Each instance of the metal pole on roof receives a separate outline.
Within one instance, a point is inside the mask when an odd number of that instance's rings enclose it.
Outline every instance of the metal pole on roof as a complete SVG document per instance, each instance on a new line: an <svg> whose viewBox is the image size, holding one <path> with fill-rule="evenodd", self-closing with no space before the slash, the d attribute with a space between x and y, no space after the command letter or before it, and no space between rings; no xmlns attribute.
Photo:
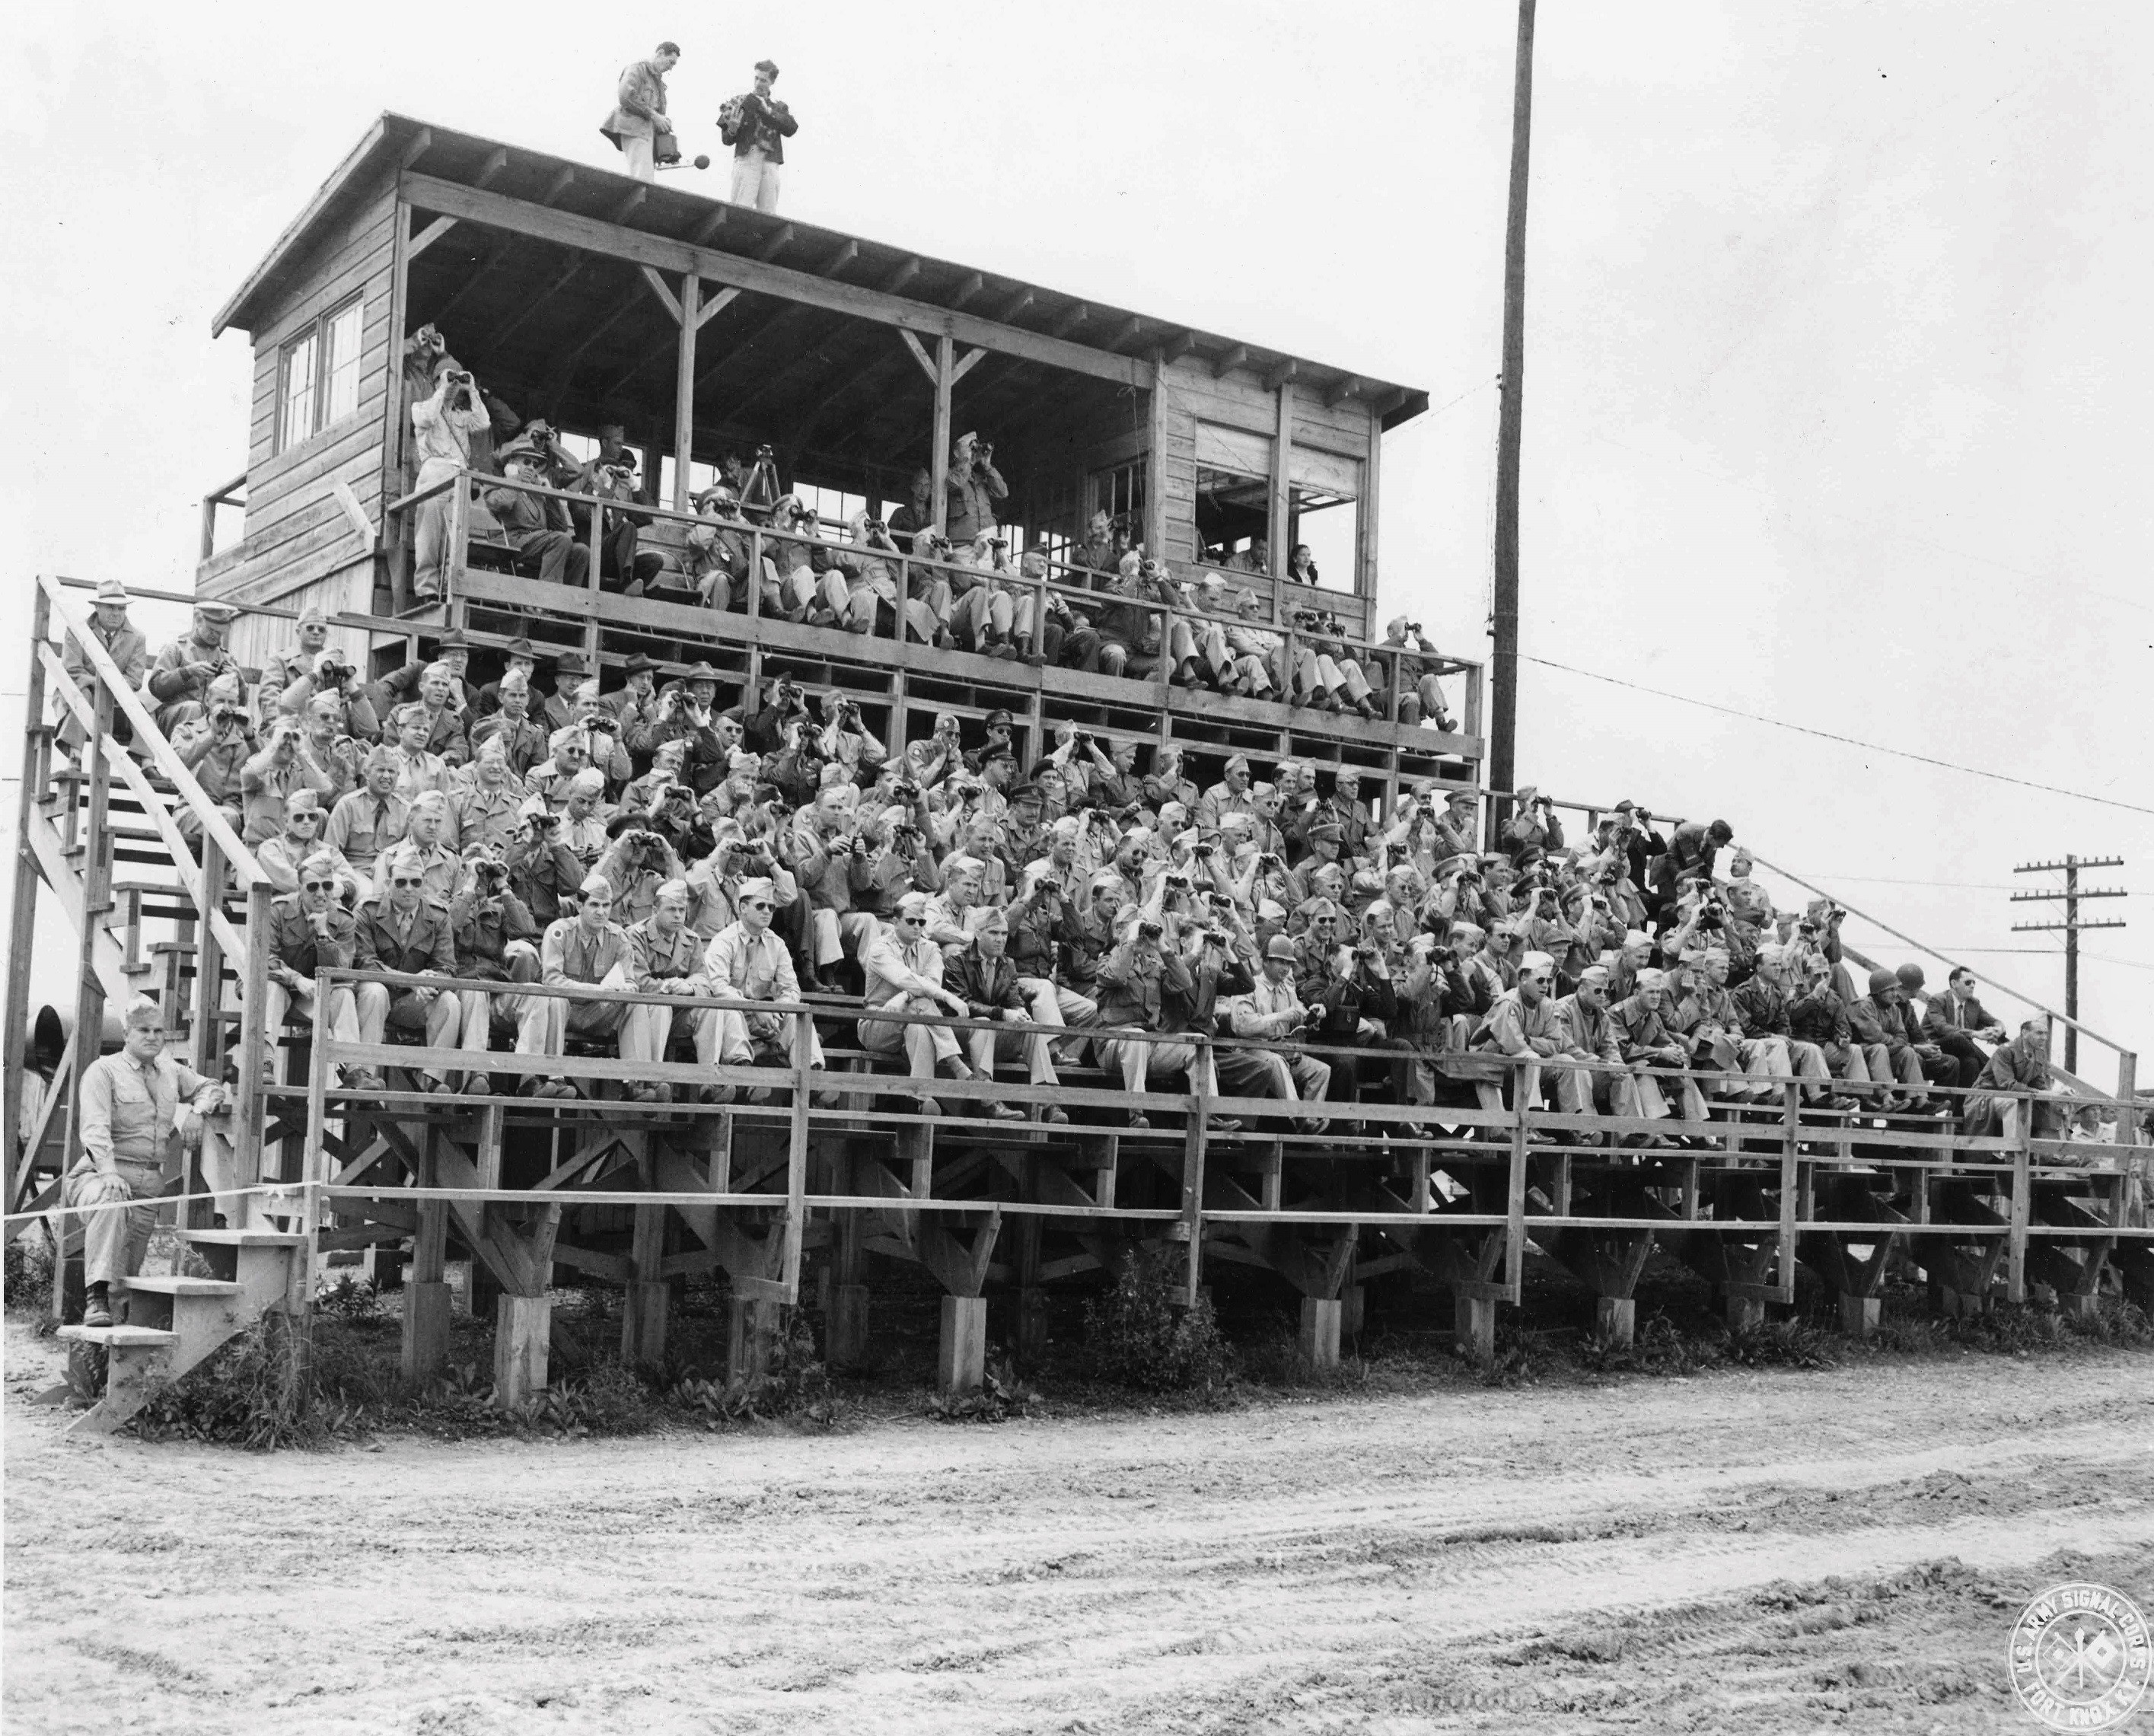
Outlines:
<svg viewBox="0 0 2154 1736"><path fill-rule="evenodd" d="M1513 122L1507 226L1491 631L1493 641L1488 781L1491 789L1506 790L1514 787L1519 563L1519 520L1524 372L1524 279L1533 50L1535 0L1520 0L1516 58ZM1491 802L1488 819L1493 834L1501 826L1508 803Z"/></svg>

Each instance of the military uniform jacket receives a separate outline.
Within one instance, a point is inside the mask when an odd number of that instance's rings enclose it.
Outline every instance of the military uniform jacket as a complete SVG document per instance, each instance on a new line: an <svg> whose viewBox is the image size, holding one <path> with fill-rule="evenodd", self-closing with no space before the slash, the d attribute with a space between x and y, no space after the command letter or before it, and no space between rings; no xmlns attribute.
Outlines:
<svg viewBox="0 0 2154 1736"><path fill-rule="evenodd" d="M332 903L328 913L328 937L318 936L297 895L273 901L270 942L275 961L309 980L323 968L349 968L356 962L356 918Z"/></svg>
<svg viewBox="0 0 2154 1736"><path fill-rule="evenodd" d="M355 918L359 965L362 968L412 973L431 970L444 975L455 975L456 962L452 922L447 905L421 899L407 918L393 911L387 903L364 905Z"/></svg>

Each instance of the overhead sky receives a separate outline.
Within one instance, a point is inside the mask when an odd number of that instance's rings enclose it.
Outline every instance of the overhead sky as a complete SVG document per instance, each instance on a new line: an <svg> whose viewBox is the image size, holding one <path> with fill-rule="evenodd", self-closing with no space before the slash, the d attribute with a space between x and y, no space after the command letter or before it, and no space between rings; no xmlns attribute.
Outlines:
<svg viewBox="0 0 2154 1736"><path fill-rule="evenodd" d="M2151 33L2141 8L2108 3L1594 6L1543 0L1536 69L1524 465L1522 646L1529 656L2025 780L2154 809L2146 299L2154 273L2154 109L2138 98ZM186 587L201 495L243 469L249 355L242 335L209 340L208 318L381 109L610 166L598 127L617 67L671 35L687 50L671 88L688 149L718 152L715 112L768 54L802 124L785 169L789 214L1426 387L1436 408L1386 442L1381 602L1413 612L1447 650L1484 656L1514 13L1508 4L1095 4L1059 10L972 4L298 8L227 2L213 9L84 3L20 13L1 43L7 352L0 389L15 453L4 518L0 687L19 695L28 574L40 569ZM2013 934L2017 864L2075 854L2127 858L2095 883L2153 889L2154 817L1841 746L1529 661L1520 683L1519 775L1555 794L1726 817L1759 854L2051 1005L2062 996L2055 937ZM2087 937L2082 1018L2132 1047L2154 1046L2154 909L2136 896L2090 911L2131 926ZM1910 953L1858 920L1850 936L1895 962ZM2081 1070L2106 1084L2108 1052L2091 1049Z"/></svg>

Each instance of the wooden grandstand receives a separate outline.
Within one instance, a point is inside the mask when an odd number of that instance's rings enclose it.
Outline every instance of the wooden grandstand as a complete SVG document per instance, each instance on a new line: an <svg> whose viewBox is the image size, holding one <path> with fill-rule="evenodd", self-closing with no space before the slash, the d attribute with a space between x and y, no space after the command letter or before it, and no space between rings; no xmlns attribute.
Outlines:
<svg viewBox="0 0 2154 1736"><path fill-rule="evenodd" d="M1027 1110L1024 1123L919 1112L922 1082L875 1073L853 1033L858 1003L805 1000L829 1066L717 1069L574 1054L543 1063L590 1086L574 1104L515 1097L523 1057L493 1054L496 1095L443 1099L407 1088L413 1070L461 1067L460 1056L265 1029L268 881L90 636L72 580L38 580L11 949L26 960L43 884L75 931L82 981L34 1126L9 1091L10 1212L55 1209L78 1083L111 1001L148 991L200 1070L235 1077L239 1100L191 1161L177 1213L220 1276L145 1278L129 1325L74 1332L107 1346L113 1375L100 1424L121 1422L149 1390L265 1315L304 1320L325 1257L369 1247L406 1261L404 1371L424 1378L446 1354L449 1259L469 1259L495 1301L497 1392L514 1403L547 1383L550 1290L567 1276L625 1289L624 1355L661 1361L675 1284L722 1272L733 1297L732 1372L758 1369L786 1306L814 1306L834 1363L867 1356L873 1257L915 1262L943 1289L941 1384L978 1384L990 1297L1007 1299L1012 1349L1037 1351L1047 1288L1121 1261L1134 1242L1171 1243L1190 1298L1215 1261L1262 1267L1300 1296L1304 1349L1330 1361L1370 1280L1418 1270L1452 1291L1462 1341L1488 1356L1498 1304L1519 1304L1528 1258L1553 1259L1595 1290L1610 1334L1626 1336L1638 1272L1656 1247L1712 1279L1738 1323L1789 1302L1806 1268L1863 1329L1889 1269L1913 1266L1953 1308L2050 1289L2081 1306L2119 1285L2154 1301L2154 1245L2129 1152L2038 1138L1964 1139L1944 1123L1748 1103L1696 1123L1594 1121L1593 1131L1676 1133L1682 1151L1580 1148L1579 1117L1478 1106L1462 1063L1433 1137L1425 1109L1356 1102L1318 1128L1263 1100L1128 1091L1073 1069L1061 1087L933 1082L946 1112L990 1097ZM1269 629L1293 640L1304 607L1337 614L1348 646L1374 656L1381 437L1427 405L1412 389L561 160L385 115L217 318L253 338L258 387L247 473L207 498L197 595L233 604L239 661L263 662L304 607L326 610L341 647L375 673L401 666L452 626L466 632L482 679L512 636L579 651L610 672L636 654L719 671L722 702L750 704L778 677L847 691L894 754L952 710L972 742L988 711L1011 710L1029 762L1065 719L1108 738L1183 743L1205 773L1233 752L1364 769L1383 804L1423 777L1501 801L1482 786L1481 666L1444 658L1457 728L1374 719L870 636L604 589L576 590L538 583L488 533L468 475L415 492L402 482L402 337L433 323L493 391L574 432L624 423L671 504L649 509L654 539L677 531L707 457L770 443L792 485L880 511L916 465L944 462L953 428L991 426L1014 479L1010 518L1061 551L1034 589L1087 595L1093 578L1067 557L1095 508L1132 513L1178 578L1202 577L1201 552L1261 539L1282 553L1319 514L1351 507L1345 567L1319 592L1265 575ZM410 597L404 529L421 499L451 500L451 567L439 601ZM738 1086L727 1105L622 1101L627 1080ZM5 1017L10 1067L38 1050L26 975L18 969ZM2136 1116L2133 1057L2121 1054L2114 1092L2065 1081ZM386 1093L338 1089L339 1063L385 1069ZM241 539L215 549L218 511L243 503ZM70 717L91 744L70 758L55 729ZM90 671L78 682L59 653L71 634ZM1388 1066L1366 1053L1331 1051L1335 1065Z"/></svg>

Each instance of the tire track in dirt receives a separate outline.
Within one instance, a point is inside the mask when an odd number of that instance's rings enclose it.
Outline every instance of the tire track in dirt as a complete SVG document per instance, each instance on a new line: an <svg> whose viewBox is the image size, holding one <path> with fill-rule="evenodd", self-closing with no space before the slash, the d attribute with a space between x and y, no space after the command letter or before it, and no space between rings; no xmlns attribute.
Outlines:
<svg viewBox="0 0 2154 1736"><path fill-rule="evenodd" d="M1898 1662L1871 1683L1849 1673L1902 1606L1963 1626L1996 1616L1977 1596L1921 1590L1787 1602L1768 1587L1901 1575L1955 1554L1993 1580L2064 1547L2154 1555L2145 1359L2106 1356L2044 1365L2045 1393L2002 1359L1871 1371L1865 1379L1789 1375L1253 1408L1220 1415L962 1430L905 1425L830 1437L752 1435L565 1444L390 1442L383 1453L264 1459L199 1448L59 1443L45 1413L8 1412L7 1712L27 1730L111 1729L131 1714L169 1732L621 1730L1160 1730L1473 1728L1634 1728L1672 1678L1739 1677L1765 1731L1840 1720L1826 1703L1881 1694L1932 1708L1968 1704L1971 1662ZM1735 1729L1753 1715L1707 1697L1699 1728Z"/></svg>

